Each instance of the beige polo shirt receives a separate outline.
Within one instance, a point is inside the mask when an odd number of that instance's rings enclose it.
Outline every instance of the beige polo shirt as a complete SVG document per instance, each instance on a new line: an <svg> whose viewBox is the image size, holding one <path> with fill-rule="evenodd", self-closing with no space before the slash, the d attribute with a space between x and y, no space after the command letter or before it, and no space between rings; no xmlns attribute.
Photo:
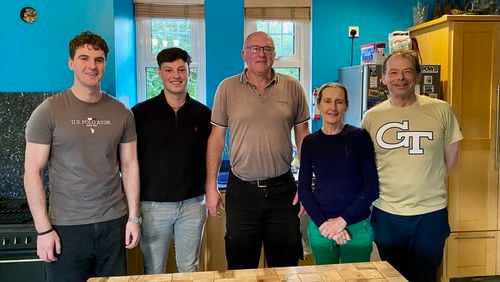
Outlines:
<svg viewBox="0 0 500 282"><path fill-rule="evenodd" d="M223 80L219 86L216 94L212 112L212 124L229 129L230 142L229 147L229 153L233 173L242 180L248 181L264 179L279 176L289 170L292 160L291 130L294 126L308 121L310 117L307 103L303 88L299 81L292 77L287 75L278 74L273 71L274 77L262 94L256 87L248 82L244 72Z"/></svg>

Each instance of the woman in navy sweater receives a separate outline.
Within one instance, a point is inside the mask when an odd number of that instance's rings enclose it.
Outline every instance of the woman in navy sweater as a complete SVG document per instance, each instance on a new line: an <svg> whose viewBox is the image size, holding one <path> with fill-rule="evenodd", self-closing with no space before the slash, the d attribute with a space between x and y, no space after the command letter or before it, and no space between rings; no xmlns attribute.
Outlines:
<svg viewBox="0 0 500 282"><path fill-rule="evenodd" d="M371 203L379 196L379 185L373 144L367 131L344 123L342 118L348 107L348 99L346 87L337 83L327 83L320 88L317 99L317 106L321 114L323 121L321 129L304 138L301 149L298 191L300 200L311 218L308 228L308 234L316 264L325 264L369 261L372 250L373 234L369 220ZM313 187L313 174L315 178L315 187Z"/></svg>

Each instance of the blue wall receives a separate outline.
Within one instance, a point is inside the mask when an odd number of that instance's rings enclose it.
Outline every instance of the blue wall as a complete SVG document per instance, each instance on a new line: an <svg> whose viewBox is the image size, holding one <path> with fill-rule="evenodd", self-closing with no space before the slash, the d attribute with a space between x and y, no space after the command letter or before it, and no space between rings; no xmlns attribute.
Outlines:
<svg viewBox="0 0 500 282"><path fill-rule="evenodd" d="M207 69L206 79L207 83L206 87L207 93L206 98L208 107L213 106L213 100L218 84L225 78L236 74L242 71L244 64L240 53L242 49L244 37L244 0L205 0L206 48L206 71Z"/></svg>
<svg viewBox="0 0 500 282"><path fill-rule="evenodd" d="M135 45L135 29L133 15L133 0L4 0L0 12L0 38L2 38L2 66L0 72L0 92L43 92L60 91L71 85L73 78L67 67L69 40L82 30L91 30L103 36L107 41L110 47L107 70L103 83L103 89L111 93L130 106L136 104ZM378 41L387 41L388 33L395 30L405 30L412 24L410 1L390 0L380 2L368 0L340 1L322 0L312 0L312 86L317 87L326 82L337 80L337 68L350 65L351 40L347 36L348 25L360 26L360 37L354 40L354 64L359 63L359 48L361 44ZM213 103L213 96L221 80L242 70L243 64L240 54L244 37L244 0L205 0L206 37L207 103L210 107ZM31 6L37 9L40 18L33 24L26 24L19 19L19 11L26 6ZM433 0L428 0L431 12Z"/></svg>
<svg viewBox="0 0 500 282"><path fill-rule="evenodd" d="M134 106L137 102L136 77L136 44L135 29L134 8L133 1L125 0L115 0L114 11L114 32L115 54L115 67L116 71L115 75L116 91L116 97L126 105Z"/></svg>
<svg viewBox="0 0 500 282"><path fill-rule="evenodd" d="M313 27L312 40L313 50L312 54L313 58L312 69L313 75L312 84L313 88L321 86L325 82L337 81L338 75L338 68L350 65L351 57L351 40L348 36L348 26L359 26L359 37L354 39L353 65L358 65L360 61L360 45L373 42L385 41L387 45L388 33L397 30L406 30L412 23L409 1L389 0L383 2L377 1L343 1L313 0L312 23Z"/></svg>
<svg viewBox="0 0 500 282"><path fill-rule="evenodd" d="M76 0L72 1L62 0L3 0L0 12L0 38L2 38L2 66L0 72L0 92L51 92L60 91L70 86L73 81L73 74L68 68L67 63L69 55L68 46L69 41L77 34L83 31L88 30L99 34L106 40L110 48L110 52L108 56L106 74L101 87L115 96L118 91L115 87L117 81L123 86L129 88L125 91L120 88L118 98L131 97L135 100L135 76L131 76L132 84L123 77L135 73L135 33L133 27L133 0ZM37 21L31 24L24 23L19 16L21 9L27 6L35 8L38 13ZM120 34L120 29L116 30L117 36L115 36L115 20L120 27L127 26L128 30ZM124 54L132 54L131 58ZM121 59L117 65L117 58Z"/></svg>

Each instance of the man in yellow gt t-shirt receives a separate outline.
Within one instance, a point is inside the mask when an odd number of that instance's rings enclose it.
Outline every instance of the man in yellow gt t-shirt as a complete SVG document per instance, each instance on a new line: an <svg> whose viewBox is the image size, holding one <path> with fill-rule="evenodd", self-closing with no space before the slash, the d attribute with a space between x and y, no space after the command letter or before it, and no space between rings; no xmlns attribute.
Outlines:
<svg viewBox="0 0 500 282"><path fill-rule="evenodd" d="M371 135L375 148L380 185L380 197L374 204L372 223L376 242L381 258L389 262L410 281L436 281L436 269L441 263L444 244L450 232L448 220L446 178L457 163L459 148L459 142L463 137L456 118L449 104L443 101L425 96L415 95L415 85L420 82L421 74L419 60L412 51L397 51L388 56L384 63L382 80L390 92L389 99L369 110L365 115L362 125Z"/></svg>

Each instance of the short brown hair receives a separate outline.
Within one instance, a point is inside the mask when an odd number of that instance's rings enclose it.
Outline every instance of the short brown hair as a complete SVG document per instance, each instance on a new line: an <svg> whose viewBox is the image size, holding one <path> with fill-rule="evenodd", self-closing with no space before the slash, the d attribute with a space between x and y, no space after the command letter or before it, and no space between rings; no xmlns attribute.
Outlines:
<svg viewBox="0 0 500 282"><path fill-rule="evenodd" d="M417 52L416 52L412 50L399 50L392 52L385 60L382 67L383 74L384 73L385 74L387 70L387 62L392 56L397 55L401 55L402 57L411 59L413 62L417 73L421 73L421 67Z"/></svg>
<svg viewBox="0 0 500 282"><path fill-rule="evenodd" d="M96 34L89 31L86 31L79 34L70 41L69 46L70 58L74 60L76 49L85 45L90 45L96 50L102 50L105 54L106 59L109 51L108 45L105 40L100 36Z"/></svg>

